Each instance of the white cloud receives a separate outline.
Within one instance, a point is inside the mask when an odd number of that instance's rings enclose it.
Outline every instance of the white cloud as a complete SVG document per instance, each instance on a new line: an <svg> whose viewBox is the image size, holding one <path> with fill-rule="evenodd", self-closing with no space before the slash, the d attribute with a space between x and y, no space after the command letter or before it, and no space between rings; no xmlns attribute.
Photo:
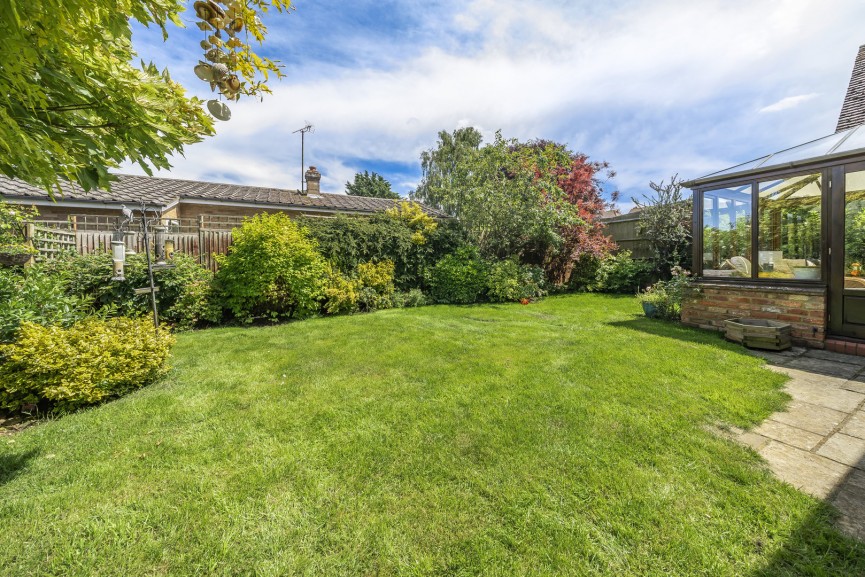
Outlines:
<svg viewBox="0 0 865 577"><path fill-rule="evenodd" d="M813 99L819 95L816 93L810 93L801 95L786 97L770 105L764 107L759 110L759 113L768 113L777 112L790 109L797 107L803 103Z"/></svg>
<svg viewBox="0 0 865 577"><path fill-rule="evenodd" d="M857 24L865 17L865 7L852 0L838 0L829 11L818 0L744 1L627 0L607 3L525 0L474 0L453 13L438 45L412 46L412 55L396 65L377 67L376 60L349 68L311 61L293 69L291 77L273 85L273 96L233 105L233 120L218 125L218 136L188 148L186 159L176 159L173 173L191 177L213 175L254 184L296 187L300 181L300 138L290 133L309 119L318 130L307 138L306 160L324 172L322 189L339 193L366 160L416 164L420 151L434 145L438 130L473 124L489 135L500 127L506 136L523 139L542 137L566 142L598 159L608 159L619 173L617 184L626 196L677 171L690 178L758 156L752 147L783 148L822 134L826 120L837 114L857 46ZM797 124L771 125L754 114L796 107L809 108ZM761 108L750 104L784 92L800 94ZM452 35L473 34L471 46L455 49ZM302 25L303 9L300 5L291 25ZM397 187L410 186L413 179L400 177ZM817 98L816 88L837 98Z"/></svg>

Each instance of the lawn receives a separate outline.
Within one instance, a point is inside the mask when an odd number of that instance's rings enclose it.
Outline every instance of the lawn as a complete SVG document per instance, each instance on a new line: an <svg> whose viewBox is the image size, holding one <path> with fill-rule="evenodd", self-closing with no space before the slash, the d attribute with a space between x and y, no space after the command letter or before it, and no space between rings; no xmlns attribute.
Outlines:
<svg viewBox="0 0 865 577"><path fill-rule="evenodd" d="M755 454L705 430L716 422L749 427L783 405L782 378L716 335L639 317L635 299L575 294L528 305L440 306L307 321L265 328L231 328L180 334L171 374L161 382L102 407L41 424L0 442L0 574L13 575L818 575L865 575L865 549L832 529L830 508L775 480Z"/></svg>

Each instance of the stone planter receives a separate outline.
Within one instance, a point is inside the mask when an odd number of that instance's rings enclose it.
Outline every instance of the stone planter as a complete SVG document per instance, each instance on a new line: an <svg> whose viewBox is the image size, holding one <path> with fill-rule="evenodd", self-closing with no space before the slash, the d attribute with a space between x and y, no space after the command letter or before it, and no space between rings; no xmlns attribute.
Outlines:
<svg viewBox="0 0 865 577"><path fill-rule="evenodd" d="M771 350L784 350L790 348L792 344L791 337L791 325L777 321L761 319L738 318L725 321L725 339L740 343L746 347Z"/></svg>

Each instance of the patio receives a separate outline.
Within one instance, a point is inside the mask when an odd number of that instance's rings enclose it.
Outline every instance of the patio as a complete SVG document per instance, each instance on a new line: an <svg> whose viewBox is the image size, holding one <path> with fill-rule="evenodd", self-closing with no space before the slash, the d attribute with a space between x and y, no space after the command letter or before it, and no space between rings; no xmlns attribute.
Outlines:
<svg viewBox="0 0 865 577"><path fill-rule="evenodd" d="M794 398L784 411L775 413L751 431L733 430L734 438L751 447L766 459L773 472L782 480L813 496L828 501L839 510L838 527L849 535L865 541L865 358L825 351L796 348L781 353L753 352L757 356L766 358L772 370L788 375L791 379L784 388Z"/></svg>

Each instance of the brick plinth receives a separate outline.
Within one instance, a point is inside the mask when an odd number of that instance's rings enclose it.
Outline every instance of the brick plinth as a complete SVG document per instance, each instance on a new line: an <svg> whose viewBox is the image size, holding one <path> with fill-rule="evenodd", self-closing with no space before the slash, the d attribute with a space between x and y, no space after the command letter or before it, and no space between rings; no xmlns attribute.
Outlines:
<svg viewBox="0 0 865 577"><path fill-rule="evenodd" d="M827 317L827 297L825 287L768 286L759 284L732 284L703 281L697 283L698 291L682 305L682 322L686 325L722 331L725 320L736 318L752 318L774 320L789 323L792 328L792 337L795 344L822 349L826 340Z"/></svg>

